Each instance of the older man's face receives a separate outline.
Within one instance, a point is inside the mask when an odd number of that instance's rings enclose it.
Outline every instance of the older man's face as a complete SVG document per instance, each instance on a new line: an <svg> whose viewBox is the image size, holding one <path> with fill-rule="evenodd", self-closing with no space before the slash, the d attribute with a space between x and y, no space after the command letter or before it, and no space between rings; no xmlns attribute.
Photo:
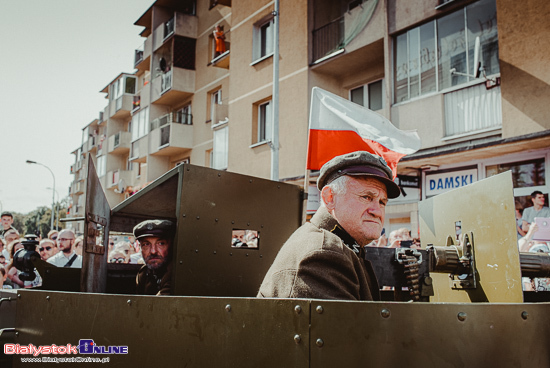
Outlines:
<svg viewBox="0 0 550 368"><path fill-rule="evenodd" d="M385 216L385 208L388 200L386 187L382 182L370 177L350 177L347 182L347 189L345 193L332 195L332 202L325 201L327 208L345 230L357 241L359 245L363 246L380 237L384 222Z"/></svg>
<svg viewBox="0 0 550 368"><path fill-rule="evenodd" d="M169 240L157 237L147 237L139 239L139 241L141 248L143 258L148 268L153 270L158 269L165 265L168 261L168 257L171 245L171 241Z"/></svg>
<svg viewBox="0 0 550 368"><path fill-rule="evenodd" d="M39 252L40 255L42 260L46 260L52 256L56 253L56 245L52 242L42 242L38 248Z"/></svg>

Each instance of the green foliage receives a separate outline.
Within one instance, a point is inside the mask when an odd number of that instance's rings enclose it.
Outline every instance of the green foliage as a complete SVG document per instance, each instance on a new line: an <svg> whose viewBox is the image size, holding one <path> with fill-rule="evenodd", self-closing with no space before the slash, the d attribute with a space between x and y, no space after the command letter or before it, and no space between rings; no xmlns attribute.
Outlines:
<svg viewBox="0 0 550 368"><path fill-rule="evenodd" d="M52 212L50 207L42 206L26 214L14 213L14 222L12 226L18 230L21 235L30 234L39 234L43 237L46 237L51 228L51 218ZM58 221L58 219L65 218L67 211L67 200L64 199L56 204L58 210L55 218L54 227L59 230L65 228L65 224Z"/></svg>

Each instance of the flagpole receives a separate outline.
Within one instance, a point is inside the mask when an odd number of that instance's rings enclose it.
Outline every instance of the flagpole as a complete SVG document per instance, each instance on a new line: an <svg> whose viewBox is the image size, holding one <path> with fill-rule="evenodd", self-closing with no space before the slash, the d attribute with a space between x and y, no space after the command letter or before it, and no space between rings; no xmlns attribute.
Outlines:
<svg viewBox="0 0 550 368"><path fill-rule="evenodd" d="M278 181L279 179L279 0L275 0L273 13L274 17L273 21L274 25L274 41L273 64L273 84L272 99L273 105L271 151L271 180Z"/></svg>

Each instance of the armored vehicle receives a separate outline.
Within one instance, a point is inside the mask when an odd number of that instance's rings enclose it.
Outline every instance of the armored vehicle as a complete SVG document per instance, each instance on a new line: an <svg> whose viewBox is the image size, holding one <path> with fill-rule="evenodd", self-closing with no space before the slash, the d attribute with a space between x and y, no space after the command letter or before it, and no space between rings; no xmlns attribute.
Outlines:
<svg viewBox="0 0 550 368"><path fill-rule="evenodd" d="M70 366L83 362L101 362L118 367L171 366L194 367L321 367L351 366L472 367L550 366L548 321L550 309L546 292L530 293L522 291L521 276L548 277L550 268L547 254L519 254L516 241L513 195L510 173L504 173L419 203L422 249L367 248L366 257L374 264L379 283L385 286L381 301L365 302L305 299L259 299L255 297L264 276L283 243L302 222L303 192L298 186L185 164L177 167L110 210L90 160L87 187L85 239L82 269L56 268L38 259L34 253L32 239L28 239L20 255L23 273L37 269L43 280L42 288L0 293L0 342L4 347L0 362L2 366L22 367L32 361L61 362ZM109 233L130 233L137 223L150 218L169 219L177 225L173 257L172 297L134 295L136 274L140 265L107 263ZM254 243L237 245L232 239L242 232L254 234Z"/></svg>

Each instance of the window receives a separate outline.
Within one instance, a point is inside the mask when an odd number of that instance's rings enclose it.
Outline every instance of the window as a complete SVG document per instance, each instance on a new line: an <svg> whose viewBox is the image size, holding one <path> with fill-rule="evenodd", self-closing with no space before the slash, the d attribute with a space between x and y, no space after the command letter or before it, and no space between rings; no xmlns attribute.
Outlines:
<svg viewBox="0 0 550 368"><path fill-rule="evenodd" d="M495 0L481 0L462 9L398 35L394 40L395 52L394 77L394 96L396 104L431 92L435 92L470 82L474 78L450 73L451 69L455 69L458 73L473 74L473 68L474 48L476 36L480 36L483 63L487 75L495 74L500 72L498 62L498 38Z"/></svg>
<svg viewBox="0 0 550 368"><path fill-rule="evenodd" d="M139 111L137 114L133 115L131 124L132 142L144 136L148 133L147 131L147 127L149 119L149 109L148 107Z"/></svg>
<svg viewBox="0 0 550 368"><path fill-rule="evenodd" d="M350 91L350 99L351 101L375 111L383 109L383 84L381 80L375 82L361 86Z"/></svg>
<svg viewBox="0 0 550 368"><path fill-rule="evenodd" d="M110 96L111 100L116 100L124 94L129 94L134 95L136 92L137 78L132 76L127 76L125 75L114 82L111 86L111 91Z"/></svg>
<svg viewBox="0 0 550 368"><path fill-rule="evenodd" d="M101 177L105 175L106 173L106 155L101 156L97 157L97 171L98 177Z"/></svg>
<svg viewBox="0 0 550 368"><path fill-rule="evenodd" d="M273 53L274 43L274 31L273 18L270 14L269 19L261 21L254 26L254 33L253 37L254 41L253 52L253 61L259 60L271 55Z"/></svg>
<svg viewBox="0 0 550 368"><path fill-rule="evenodd" d="M212 166L215 169L227 169L228 165L228 126L226 125L222 128L214 130L213 135L213 143Z"/></svg>
<svg viewBox="0 0 550 368"><path fill-rule="evenodd" d="M263 142L270 141L272 137L272 120L273 114L272 109L272 105L271 100L267 102L262 104L258 106L258 142Z"/></svg>
<svg viewBox="0 0 550 368"><path fill-rule="evenodd" d="M216 118L218 118L216 113L218 109L218 105L222 105L222 91L223 90L219 89L215 91L210 93L210 120L214 123L212 124L217 124L219 119Z"/></svg>

